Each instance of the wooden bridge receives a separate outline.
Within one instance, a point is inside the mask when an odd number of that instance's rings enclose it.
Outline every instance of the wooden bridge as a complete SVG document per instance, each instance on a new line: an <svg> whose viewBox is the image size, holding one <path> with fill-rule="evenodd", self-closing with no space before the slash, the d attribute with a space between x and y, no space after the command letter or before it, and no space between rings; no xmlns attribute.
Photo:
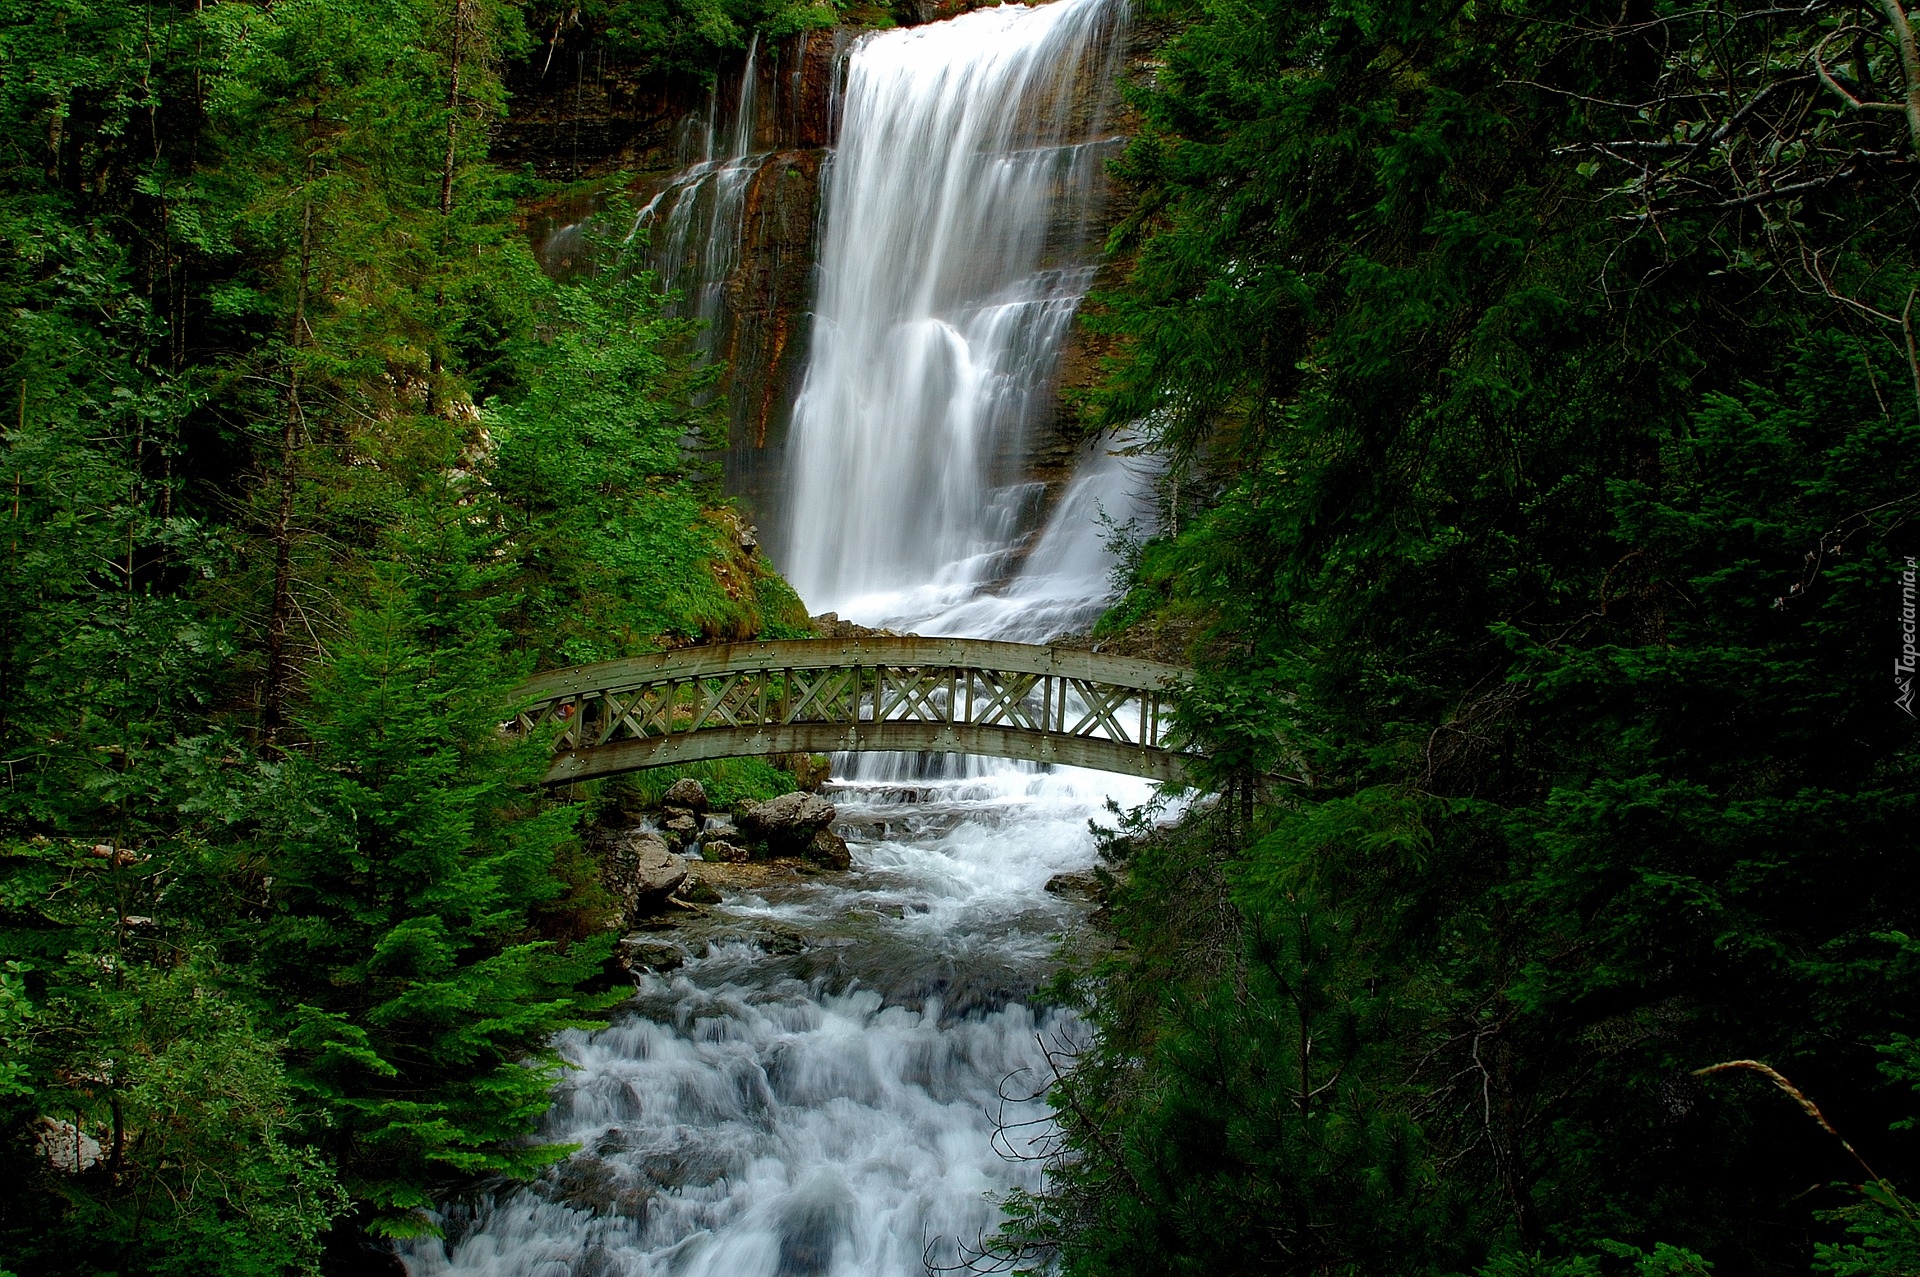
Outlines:
<svg viewBox="0 0 1920 1277"><path fill-rule="evenodd" d="M1183 778L1183 755L1171 747L1166 695L1191 677L1190 671L1157 662L1044 646L977 640L926 638L859 638L745 643L701 647L559 670L536 677L521 689L523 732L560 724L547 784L559 784L650 767L735 756L848 751L952 752L1073 765L1170 781Z"/></svg>

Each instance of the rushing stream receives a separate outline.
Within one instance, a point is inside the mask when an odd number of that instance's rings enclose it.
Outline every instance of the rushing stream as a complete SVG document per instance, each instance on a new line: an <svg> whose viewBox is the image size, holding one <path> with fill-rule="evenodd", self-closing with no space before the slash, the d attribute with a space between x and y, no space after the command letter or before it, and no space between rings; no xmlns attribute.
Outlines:
<svg viewBox="0 0 1920 1277"><path fill-rule="evenodd" d="M837 759L833 797L856 864L846 875L775 878L762 891L729 895L671 972L648 976L609 1029L561 1041L569 1063L542 1134L582 1149L538 1183L444 1208L445 1242L417 1242L403 1256L413 1274L515 1277L913 1277L994 1230L999 1193L1038 1185L1038 1163L1021 1158L1054 1043L1070 1048L1082 1030L1072 1016L1029 1007L1063 940L1085 927L1085 907L1043 890L1052 875L1087 868L1094 856L1088 824L1108 800L1145 801L1148 781L993 761ZM817 334L795 420L779 560L813 607L900 630L1038 641L1090 623L1107 591L1106 521L1141 518L1136 479L1118 459L1097 448L1039 529L1039 491L1011 464L1051 390L1061 340L1092 275L1085 230L1106 146L1096 105L1112 76L1125 12L1121 0L1060 0L1048 6L986 9L943 23L865 37L851 49L823 215ZM710 142L681 202L707 187L718 206L751 146L742 134L719 157Z"/></svg>

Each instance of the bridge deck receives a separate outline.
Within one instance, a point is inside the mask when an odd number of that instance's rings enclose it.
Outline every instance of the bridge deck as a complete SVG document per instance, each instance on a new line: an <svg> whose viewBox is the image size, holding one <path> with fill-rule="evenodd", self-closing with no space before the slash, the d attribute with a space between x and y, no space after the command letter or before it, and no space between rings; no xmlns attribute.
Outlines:
<svg viewBox="0 0 1920 1277"><path fill-rule="evenodd" d="M560 725L547 783L563 783L656 766L722 757L792 752L881 751L970 753L1066 764L1172 780L1183 777L1183 754L1171 747L1166 695L1192 676L1185 669L1149 661L1053 647L967 639L869 638L714 645L554 671L531 679L523 688L522 731Z"/></svg>

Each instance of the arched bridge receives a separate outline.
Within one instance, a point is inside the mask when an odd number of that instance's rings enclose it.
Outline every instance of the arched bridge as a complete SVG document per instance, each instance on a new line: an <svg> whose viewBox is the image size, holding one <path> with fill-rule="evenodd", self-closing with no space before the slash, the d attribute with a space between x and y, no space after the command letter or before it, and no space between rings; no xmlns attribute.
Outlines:
<svg viewBox="0 0 1920 1277"><path fill-rule="evenodd" d="M522 688L521 730L561 724L546 784L558 784L663 765L736 756L847 751L953 752L1066 764L1169 780L1183 778L1183 755L1169 747L1168 693L1192 677L1186 669L1144 660L1052 647L980 640L906 637L757 642L707 646L559 670L536 677Z"/></svg>

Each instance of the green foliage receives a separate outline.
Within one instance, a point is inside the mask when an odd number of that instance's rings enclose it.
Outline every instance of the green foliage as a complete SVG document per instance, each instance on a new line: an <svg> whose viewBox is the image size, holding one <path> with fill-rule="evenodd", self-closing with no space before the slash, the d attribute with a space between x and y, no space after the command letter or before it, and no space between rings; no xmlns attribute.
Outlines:
<svg viewBox="0 0 1920 1277"><path fill-rule="evenodd" d="M94 1185L86 1175L75 1176L58 1240L41 1259L71 1273L83 1254L102 1271L114 1271L131 1256L152 1255L155 1273L270 1274L316 1268L320 1236L344 1204L330 1168L315 1148L303 1146L300 1127L314 1116L300 1105L278 1058L278 1044L263 1036L243 1009L204 988L204 972L179 968L80 1003L53 1002L41 1033L70 1039L82 1057L98 1061L98 1071L44 1087L38 1101L47 1114L71 1115L102 1138L110 1166L117 1146L121 1165L109 1184Z"/></svg>
<svg viewBox="0 0 1920 1277"><path fill-rule="evenodd" d="M712 78L723 54L744 49L755 32L772 42L804 30L833 26L846 6L845 0L591 0L587 3L556 4L553 0L536 0L528 23L536 30L552 29L556 36L577 24L603 33L613 48L649 73L685 74Z"/></svg>
<svg viewBox="0 0 1920 1277"><path fill-rule="evenodd" d="M294 1077L336 1116L336 1155L356 1196L382 1209L381 1228L400 1231L434 1182L483 1172L524 1177L570 1150L518 1141L545 1108L556 1065L545 1044L557 1030L587 1023L600 1001L573 992L606 960L611 937L560 950L530 934L528 916L562 889L553 868L578 812L533 797L549 742L503 739L497 724L525 665L508 657L494 590L502 573L453 503L435 503L420 525L396 533L393 560L376 567L371 602L350 616L348 636L317 683L305 727L315 752L282 765L271 791L277 809L262 822L262 862L273 878L273 907L257 959L264 987L288 1014Z"/></svg>
<svg viewBox="0 0 1920 1277"><path fill-rule="evenodd" d="M1827 1218L1844 1226L1846 1240L1816 1242L1814 1271L1838 1277L1875 1277L1920 1271L1920 1206L1884 1180L1868 1180L1858 1184L1859 1199L1829 1213ZM1908 1034L1898 1034L1880 1048L1882 1072L1891 1080L1920 1092L1920 1045ZM1901 932L1887 936L1910 957L1916 952L1915 940ZM1919 1119L1909 1114L1895 1123L1896 1129L1912 1130Z"/></svg>
<svg viewBox="0 0 1920 1277"><path fill-rule="evenodd" d="M1376 1090L1381 1074L1367 1059L1381 1050L1399 1008L1377 994L1375 965L1356 949L1352 924L1302 901L1286 909L1244 918L1243 951L1227 954L1228 971L1210 981L1168 988L1157 1017L1149 1064L1133 1084L1151 1079L1120 1125L1083 1133L1075 1179L1122 1180L1133 1192L1084 1195L1086 1216L1067 1250L1069 1272L1164 1271L1203 1273L1268 1270L1278 1254L1305 1271L1351 1265L1363 1271L1450 1272L1469 1260L1471 1243L1443 1226L1462 1211L1455 1187L1423 1165L1421 1136L1403 1107ZM1075 1073L1064 1090L1096 1102L1113 1086L1116 1063Z"/></svg>
<svg viewBox="0 0 1920 1277"><path fill-rule="evenodd" d="M1830 1218L1844 1225L1848 1238L1844 1242L1816 1242L1814 1271L1836 1277L1876 1277L1920 1271L1920 1227L1914 1223L1914 1203L1904 1198L1882 1201L1869 1196L1856 1205L1831 1212Z"/></svg>
<svg viewBox="0 0 1920 1277"><path fill-rule="evenodd" d="M1714 1266L1692 1252L1658 1242L1651 1252L1617 1242L1601 1242L1598 1247L1605 1258L1583 1255L1552 1259L1539 1255L1503 1254L1478 1270L1478 1277L1602 1277L1603 1273L1617 1272L1635 1277L1708 1277ZM1617 1261L1608 1265L1606 1259Z"/></svg>
<svg viewBox="0 0 1920 1277"><path fill-rule="evenodd" d="M717 368L689 369L685 351L692 324L661 317L661 300L649 276L608 274L556 285L543 319L545 338L529 355L531 389L518 402L491 402L484 419L496 450L489 474L524 570L524 593L512 626L544 664L577 664L653 651L665 640L736 639L763 629L762 591L784 609L788 604L762 563L738 552L738 522L709 508L702 473L688 461L703 449L712 411L690 407L713 383Z"/></svg>
<svg viewBox="0 0 1920 1277"><path fill-rule="evenodd" d="M606 804L636 810L657 810L662 797L674 782L686 777L701 782L711 806L716 811L732 810L791 792L798 786L793 775L762 758L737 758L645 769L603 782L601 799Z"/></svg>
<svg viewBox="0 0 1920 1277"><path fill-rule="evenodd" d="M1102 1039L1076 1093L1069 1152L1019 1236L1060 1245L1069 1272L1456 1270L1799 1272L1877 1210L1843 1183L1859 1173L1824 1133L1752 1083L1708 1086L1691 1071L1723 1059L1761 1059L1818 1098L1891 1183L1910 1183L1920 1154L1896 1119L1911 1110L1872 1046L1914 1031L1910 953L1889 937L1920 909L1904 862L1920 810L1915 725L1891 705L1895 571L1920 491L1920 408L1898 315L1920 273L1910 166L1787 194L1767 165L1817 161L1776 148L1755 169L1676 144L1657 187L1594 189L1580 160L1738 88L1741 102L1767 67L1748 51L1813 47L1828 18L1744 6L1170 4L1164 65L1134 99L1147 122L1119 169L1137 190L1134 216L1115 235L1131 274L1098 309L1119 350L1099 405L1109 424L1144 420L1171 463L1168 508L1108 629L1201 619L1200 673L1178 721L1212 751L1202 780L1229 795L1186 843L1146 841L1115 925L1136 945L1093 976ZM1262 1246L1283 1224L1243 1206L1277 1176L1309 1194L1333 1162L1256 1166L1221 1132L1221 1116L1277 1112L1293 1083L1232 1066L1227 1046L1293 1006L1245 939L1292 911L1337 922L1370 996L1338 1086L1405 1134L1403 1162L1362 1141L1349 1180L1381 1195L1321 1198L1310 1236L1329 1251ZM1106 1146L1199 1151L1179 1176L1117 1176ZM1897 121L1849 117L1861 146L1900 145ZM1205 1227L1189 1225L1188 1181L1223 1203ZM1210 926L1191 926L1196 891L1214 903ZM1350 1202L1378 1231L1346 1233Z"/></svg>
<svg viewBox="0 0 1920 1277"><path fill-rule="evenodd" d="M204 849L175 842L138 854L43 839L7 845L0 863L0 907L8 952L37 952L35 961L10 960L3 992L8 1084L0 1106L12 1135L0 1168L9 1208L0 1218L0 1246L22 1273L126 1271L271 1273L314 1270L320 1235L343 1206L331 1167L305 1139L305 1130L327 1118L299 1097L259 1016L234 997L222 967L203 951L183 956L182 946L197 943L191 908Z"/></svg>

